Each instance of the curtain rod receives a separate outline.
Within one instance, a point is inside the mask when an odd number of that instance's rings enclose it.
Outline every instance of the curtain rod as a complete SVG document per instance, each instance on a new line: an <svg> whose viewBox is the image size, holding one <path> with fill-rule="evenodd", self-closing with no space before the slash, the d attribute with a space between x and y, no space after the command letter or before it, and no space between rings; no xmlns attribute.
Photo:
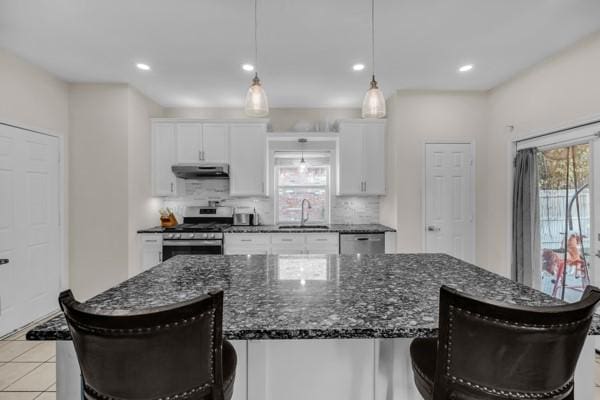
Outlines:
<svg viewBox="0 0 600 400"><path fill-rule="evenodd" d="M526 142L527 141L559 133L588 126L600 123L600 120L595 120L585 123L584 123L570 127L556 130L521 139L515 141L514 143ZM600 132L596 134L596 135L600 135Z"/></svg>

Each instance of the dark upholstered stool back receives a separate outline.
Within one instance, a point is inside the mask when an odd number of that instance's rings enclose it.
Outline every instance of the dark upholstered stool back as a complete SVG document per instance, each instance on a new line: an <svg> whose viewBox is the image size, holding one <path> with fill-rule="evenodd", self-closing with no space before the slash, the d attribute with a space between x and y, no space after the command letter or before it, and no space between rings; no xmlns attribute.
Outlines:
<svg viewBox="0 0 600 400"><path fill-rule="evenodd" d="M482 301L447 287L442 287L440 302L440 328L434 386L434 399L497 399L501 398L546 399L563 399L571 392L576 364L587 336L595 306L600 299L600 291L592 286L587 288L580 302L556 307L522 307Z"/></svg>
<svg viewBox="0 0 600 400"><path fill-rule="evenodd" d="M84 392L87 399L153 399L160 398L223 399L222 344L222 324L223 292L219 291L185 302L170 306L150 309L144 312L124 315L100 315L86 312L85 305L77 302L70 291L61 293L59 301L68 323L84 380Z"/></svg>

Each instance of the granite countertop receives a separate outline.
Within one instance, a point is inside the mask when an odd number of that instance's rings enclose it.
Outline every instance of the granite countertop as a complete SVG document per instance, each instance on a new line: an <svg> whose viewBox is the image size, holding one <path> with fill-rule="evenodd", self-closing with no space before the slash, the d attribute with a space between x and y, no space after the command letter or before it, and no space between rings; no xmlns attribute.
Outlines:
<svg viewBox="0 0 600 400"><path fill-rule="evenodd" d="M316 228L280 229L279 225L240 226L233 226L223 231L226 233L316 233L314 232L325 233L331 232L340 233L374 233L395 232L395 229L379 224L331 224L326 228Z"/></svg>
<svg viewBox="0 0 600 400"><path fill-rule="evenodd" d="M385 255L331 255L229 256L177 256L108 290L85 303L91 311L106 314L120 314L151 307L166 305L186 300L205 293L214 288L221 288L225 290L223 327L225 338L242 340L263 339L359 338L406 338L435 336L437 331L439 288L444 284L480 297L511 304L548 306L560 302L538 291L444 254L389 254ZM31 340L71 340L64 317L60 315L28 332L27 338ZM600 322L595 318L590 334L600 334Z"/></svg>
<svg viewBox="0 0 600 400"><path fill-rule="evenodd" d="M233 226L222 231L225 233L300 233L313 233L317 232L324 233L330 232L349 233L372 233L395 232L395 229L379 224L331 224L326 228L317 228L313 229L309 228L291 229L280 229L278 225L241 226ZM161 233L165 231L165 229L159 226L136 231L139 233Z"/></svg>

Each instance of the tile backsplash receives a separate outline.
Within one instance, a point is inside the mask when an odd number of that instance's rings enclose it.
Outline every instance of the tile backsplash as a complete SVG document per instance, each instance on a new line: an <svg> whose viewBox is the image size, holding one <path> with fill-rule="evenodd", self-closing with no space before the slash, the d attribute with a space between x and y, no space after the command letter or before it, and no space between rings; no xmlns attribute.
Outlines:
<svg viewBox="0 0 600 400"><path fill-rule="evenodd" d="M259 197L237 198L229 196L229 181L222 179L207 179L203 180L189 180L183 181L183 196L164 199L164 206L172 209L180 222L182 219L182 215L185 207L207 205L209 200L216 200L221 201L221 205L233 207L249 207L250 210L255 209L260 216L261 224L273 224L275 219L273 199ZM375 196L362 197L344 196L333 196L331 211L331 224L360 224L377 223L379 219L379 198Z"/></svg>

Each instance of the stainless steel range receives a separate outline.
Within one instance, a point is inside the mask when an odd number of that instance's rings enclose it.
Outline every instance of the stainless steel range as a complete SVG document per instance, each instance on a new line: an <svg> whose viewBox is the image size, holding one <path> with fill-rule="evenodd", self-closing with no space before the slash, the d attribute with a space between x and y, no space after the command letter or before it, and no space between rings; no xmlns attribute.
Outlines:
<svg viewBox="0 0 600 400"><path fill-rule="evenodd" d="M168 259L176 255L182 255L223 254L223 230L231 226L233 221L233 209L230 207L187 207L184 212L183 223L171 228L165 229L163 233L163 261Z"/></svg>

